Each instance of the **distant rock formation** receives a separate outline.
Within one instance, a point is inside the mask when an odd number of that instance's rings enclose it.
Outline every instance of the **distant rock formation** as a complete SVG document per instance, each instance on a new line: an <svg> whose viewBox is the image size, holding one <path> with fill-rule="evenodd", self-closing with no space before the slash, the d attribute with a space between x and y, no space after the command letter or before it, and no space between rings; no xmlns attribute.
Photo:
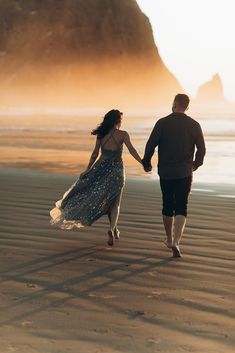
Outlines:
<svg viewBox="0 0 235 353"><path fill-rule="evenodd" d="M220 77L219 74L215 74L210 81L209 81L205 83L199 87L196 100L198 101L196 102L200 102L208 104L217 102L218 103L225 102L225 100L223 90L222 82Z"/></svg>
<svg viewBox="0 0 235 353"><path fill-rule="evenodd" d="M155 45L151 27L148 19L141 11L135 0L29 0L10 0L0 1L0 74L2 91L11 93L11 98L16 101L26 97L32 101L37 97L38 102L58 102L58 98L73 104L103 104L107 102L114 105L118 103L125 105L132 104L143 106L148 105L157 106L170 102L175 94L182 90L181 86L164 65Z"/></svg>

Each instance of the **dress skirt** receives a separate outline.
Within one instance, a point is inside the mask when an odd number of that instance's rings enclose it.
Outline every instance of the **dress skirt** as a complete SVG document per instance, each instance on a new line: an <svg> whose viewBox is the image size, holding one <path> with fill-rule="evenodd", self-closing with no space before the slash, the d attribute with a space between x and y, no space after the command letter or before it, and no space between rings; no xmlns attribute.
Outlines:
<svg viewBox="0 0 235 353"><path fill-rule="evenodd" d="M115 200L121 193L125 183L124 168L120 150L116 151L112 151L104 150L101 156L85 175L80 177L64 194L61 200L57 201L54 208L50 211L51 220L49 224L58 226L62 229L71 229L75 227L79 228L92 225L97 220L104 215L107 214L110 207Z"/></svg>

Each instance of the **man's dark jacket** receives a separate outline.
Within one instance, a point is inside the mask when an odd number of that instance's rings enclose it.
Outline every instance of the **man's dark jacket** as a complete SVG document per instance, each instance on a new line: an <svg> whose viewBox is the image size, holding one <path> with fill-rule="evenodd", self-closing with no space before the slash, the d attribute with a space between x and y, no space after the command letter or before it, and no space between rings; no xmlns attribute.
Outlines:
<svg viewBox="0 0 235 353"><path fill-rule="evenodd" d="M142 161L145 168L149 168L151 165L151 159L154 153L156 146L158 146L158 173L162 179L173 179L184 178L192 175L193 166L195 170L202 165L206 150L205 149L205 144L201 127L199 123L190 117L183 113L173 113L168 116L158 120L152 132L146 145L144 157ZM195 146L196 150L195 159L194 158Z"/></svg>

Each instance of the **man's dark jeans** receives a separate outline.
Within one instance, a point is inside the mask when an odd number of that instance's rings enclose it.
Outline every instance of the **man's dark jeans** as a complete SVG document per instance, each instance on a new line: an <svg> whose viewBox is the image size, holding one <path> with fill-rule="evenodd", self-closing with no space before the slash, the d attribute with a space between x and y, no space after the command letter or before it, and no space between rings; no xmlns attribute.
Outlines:
<svg viewBox="0 0 235 353"><path fill-rule="evenodd" d="M192 176L178 179L164 179L160 178L160 184L162 192L163 205L162 214L170 217L180 215L187 217L187 209L188 197L191 190Z"/></svg>

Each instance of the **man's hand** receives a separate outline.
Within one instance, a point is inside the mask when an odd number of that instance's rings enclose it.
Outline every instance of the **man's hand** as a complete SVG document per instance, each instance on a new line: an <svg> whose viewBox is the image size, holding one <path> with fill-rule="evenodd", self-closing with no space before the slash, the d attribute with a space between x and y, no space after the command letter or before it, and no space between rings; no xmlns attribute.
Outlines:
<svg viewBox="0 0 235 353"><path fill-rule="evenodd" d="M198 169L195 165L193 161L192 172L193 170L193 172L197 170Z"/></svg>
<svg viewBox="0 0 235 353"><path fill-rule="evenodd" d="M142 164L145 171L145 172L149 172L153 169L152 168L151 164L146 164L143 158L142 160Z"/></svg>
<svg viewBox="0 0 235 353"><path fill-rule="evenodd" d="M152 166L147 166L149 167L144 167L144 171L147 172L153 171L152 170Z"/></svg>

